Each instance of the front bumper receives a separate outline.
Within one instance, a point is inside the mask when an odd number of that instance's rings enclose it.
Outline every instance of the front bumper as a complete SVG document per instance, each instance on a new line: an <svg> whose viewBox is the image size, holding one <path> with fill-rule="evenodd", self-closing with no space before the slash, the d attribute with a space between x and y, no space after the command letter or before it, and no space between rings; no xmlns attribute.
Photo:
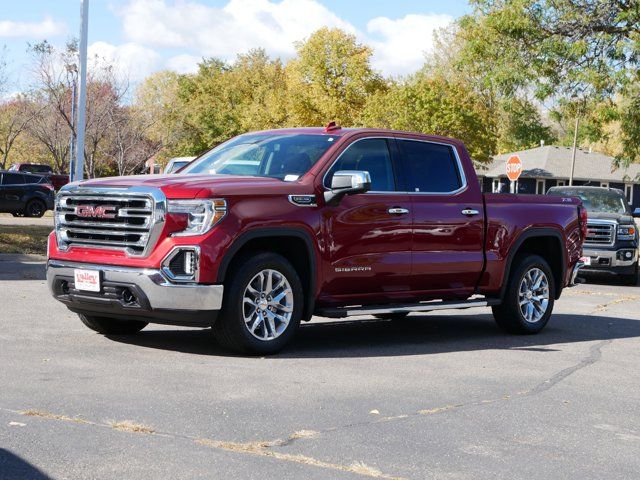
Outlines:
<svg viewBox="0 0 640 480"><path fill-rule="evenodd" d="M52 295L74 312L121 319L144 320L148 322L178 325L211 326L215 320L217 312L221 309L224 289L222 285L213 285L174 283L167 279L160 270L80 263L54 260L49 260L47 267L47 282ZM100 271L101 292L88 292L75 289L74 280L74 268Z"/></svg>
<svg viewBox="0 0 640 480"><path fill-rule="evenodd" d="M591 264L583 267L582 272L589 273L601 273L624 274L629 274L634 272L636 263L638 262L638 250L636 246L611 249L605 249L585 247L583 250L583 257L590 257ZM631 259L626 255L627 251L632 254Z"/></svg>

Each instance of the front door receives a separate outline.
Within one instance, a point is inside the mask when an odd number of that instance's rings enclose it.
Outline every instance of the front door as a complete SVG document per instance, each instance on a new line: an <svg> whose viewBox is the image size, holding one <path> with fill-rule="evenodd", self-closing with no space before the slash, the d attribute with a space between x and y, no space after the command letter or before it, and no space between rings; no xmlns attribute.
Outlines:
<svg viewBox="0 0 640 480"><path fill-rule="evenodd" d="M326 283L322 289L327 300L341 301L347 297L352 301L367 303L384 302L410 290L411 248L411 213L410 196L399 188L394 157L390 154L393 139L379 138L362 138L354 141L343 151L325 176L324 181L325 188L329 187L334 172L344 170L368 171L372 180L371 192L344 197L336 207L325 207L323 214L323 231L328 259L324 266Z"/></svg>
<svg viewBox="0 0 640 480"><path fill-rule="evenodd" d="M411 192L414 224L412 250L412 289L436 296L443 294L466 296L475 290L484 265L483 241L484 237L484 211L481 191L475 177L467 179L457 151L453 145L442 143L397 138L398 146L402 156L407 189Z"/></svg>
<svg viewBox="0 0 640 480"><path fill-rule="evenodd" d="M10 212L19 211L23 209L22 199L25 189L25 185L24 175L20 173L4 173L2 183L2 194L3 210Z"/></svg>

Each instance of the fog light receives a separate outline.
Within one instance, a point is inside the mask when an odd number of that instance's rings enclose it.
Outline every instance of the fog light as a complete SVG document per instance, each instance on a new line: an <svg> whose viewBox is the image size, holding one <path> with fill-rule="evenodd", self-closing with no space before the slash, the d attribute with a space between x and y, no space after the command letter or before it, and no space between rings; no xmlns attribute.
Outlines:
<svg viewBox="0 0 640 480"><path fill-rule="evenodd" d="M198 282L199 258L199 248L196 246L186 246L184 247L177 247L162 261L162 270L165 276L170 280L174 282Z"/></svg>
<svg viewBox="0 0 640 480"><path fill-rule="evenodd" d="M634 254L630 251L626 251L624 255L626 260L627 258L628 260L632 259L633 255Z"/></svg>

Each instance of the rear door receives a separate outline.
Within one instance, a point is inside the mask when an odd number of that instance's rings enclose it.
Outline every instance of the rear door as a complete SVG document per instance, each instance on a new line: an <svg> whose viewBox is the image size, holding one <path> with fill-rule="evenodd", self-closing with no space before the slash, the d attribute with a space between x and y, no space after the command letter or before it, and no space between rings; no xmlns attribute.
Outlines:
<svg viewBox="0 0 640 480"><path fill-rule="evenodd" d="M481 192L474 173L466 174L455 145L398 137L397 142L402 158L403 171L408 190L411 194L413 214L413 229L411 282L413 290L434 293L449 293L455 295L468 295L474 291L484 265L483 241L484 237L484 212Z"/></svg>
<svg viewBox="0 0 640 480"><path fill-rule="evenodd" d="M26 186L25 184L24 175L20 173L12 173L3 173L3 182L2 186L3 192L3 200L4 208L8 211L18 211L22 210L24 206L22 200Z"/></svg>
<svg viewBox="0 0 640 480"><path fill-rule="evenodd" d="M367 137L354 140L340 154L323 178L324 189L329 188L334 172L342 170L368 171L372 180L372 191L362 194L345 196L337 206L323 208L323 232L329 258L325 265L325 275L326 283L323 287L323 293L337 300L346 297L351 301L367 301L382 302L410 289L411 249L411 213L410 197L399 182L396 163L397 159L392 153L394 148L394 138Z"/></svg>

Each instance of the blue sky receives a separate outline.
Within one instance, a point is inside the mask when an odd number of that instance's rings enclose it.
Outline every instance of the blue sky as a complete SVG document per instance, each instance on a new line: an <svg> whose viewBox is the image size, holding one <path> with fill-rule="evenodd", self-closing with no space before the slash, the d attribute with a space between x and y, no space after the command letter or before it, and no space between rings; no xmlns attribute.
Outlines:
<svg viewBox="0 0 640 480"><path fill-rule="evenodd" d="M90 18L89 37L90 53L114 63L135 83L153 71L169 68L181 72L193 71L199 59L211 56L232 60L236 54L255 47L264 47L271 56L287 58L294 54L294 42L304 38L321 26L340 27L357 35L358 39L374 47L374 66L387 75L401 75L410 73L419 67L426 52L432 48L433 31L470 10L467 0L436 1L432 0L108 0L90 0ZM56 46L62 46L68 39L78 35L80 0L20 0L5 2L0 13L0 45L6 45L5 57L16 88L20 89L26 81L24 73L28 67L27 44L46 39Z"/></svg>

